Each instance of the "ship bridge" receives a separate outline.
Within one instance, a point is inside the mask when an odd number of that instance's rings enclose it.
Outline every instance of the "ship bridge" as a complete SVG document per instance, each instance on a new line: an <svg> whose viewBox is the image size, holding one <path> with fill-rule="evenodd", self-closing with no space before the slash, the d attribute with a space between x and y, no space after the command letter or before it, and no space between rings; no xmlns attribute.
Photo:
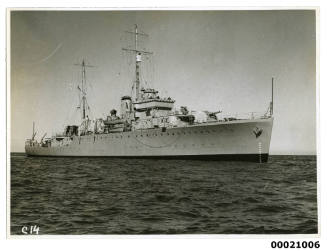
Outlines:
<svg viewBox="0 0 327 251"><path fill-rule="evenodd" d="M136 112L142 112L154 109L159 110L166 110L170 111L173 108L175 100L171 99L170 97L166 98L162 98L158 95L158 91L154 89L148 88L146 89L142 88L141 91L139 100L133 102L134 108Z"/></svg>
<svg viewBox="0 0 327 251"><path fill-rule="evenodd" d="M152 88L146 88L142 87L141 83L140 74L140 67L142 63L142 56L150 57L153 53L139 48L138 43L139 36L146 37L149 35L138 31L137 25L135 25L135 30L132 32L127 32L134 35L134 48L121 48L125 51L134 55L135 63L135 79L133 87L135 91L135 97L131 99L133 108L135 113L135 119L149 119L149 117L157 117L168 116L168 114L173 108L175 100L171 99L170 97L166 98L163 98L158 95L158 91ZM128 108L130 107L125 104L129 102L125 101L128 99L122 100L122 109L123 113L127 113L126 109L130 109Z"/></svg>

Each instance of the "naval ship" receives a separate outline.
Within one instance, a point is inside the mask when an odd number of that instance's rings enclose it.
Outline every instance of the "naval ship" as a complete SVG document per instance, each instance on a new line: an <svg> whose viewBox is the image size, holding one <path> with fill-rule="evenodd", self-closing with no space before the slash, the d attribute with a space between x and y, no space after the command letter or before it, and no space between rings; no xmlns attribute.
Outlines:
<svg viewBox="0 0 327 251"><path fill-rule="evenodd" d="M33 130L32 137L25 142L25 151L28 156L58 156L136 158L198 159L205 160L241 160L259 162L267 162L268 158L273 122L273 78L272 87L271 101L266 112L259 116L251 114L247 117L239 118L232 116L223 116L221 111L210 112L206 111L191 111L185 106L178 108L174 107L175 100L170 97L162 97L155 89L147 87L141 82L140 75L143 58L153 53L142 49L138 45L139 36L149 36L138 29L136 24L134 29L131 33L134 41L133 47L123 48L124 51L130 53L133 59L135 74L132 78L133 86L133 91L132 95L121 96L121 104L119 113L113 108L105 118L89 118L86 88L86 69L89 65L83 60L81 64L81 83L77 86L80 96L80 103L81 119L80 124L66 125L64 131L46 139L46 133L38 142L33 121Z"/></svg>

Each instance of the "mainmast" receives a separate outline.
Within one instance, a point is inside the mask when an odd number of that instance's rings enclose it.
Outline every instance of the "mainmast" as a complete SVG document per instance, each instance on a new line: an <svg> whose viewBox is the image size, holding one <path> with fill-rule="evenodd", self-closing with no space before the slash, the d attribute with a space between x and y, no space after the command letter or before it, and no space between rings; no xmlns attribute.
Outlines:
<svg viewBox="0 0 327 251"><path fill-rule="evenodd" d="M139 100L140 90L140 65L142 61L142 54L144 55L148 54L152 54L152 52L145 51L141 50L139 50L138 45L138 36L148 36L147 34L139 32L138 29L137 25L135 24L134 32L131 32L127 31L127 33L131 33L134 34L134 49L124 48L121 49L127 51L131 52L135 54L135 89L136 93L135 96L135 100L138 101Z"/></svg>
<svg viewBox="0 0 327 251"><path fill-rule="evenodd" d="M86 67L94 67L93 65L89 65L85 64L85 60L83 59L81 64L76 64L74 65L81 66L82 70L82 74L81 87L78 86L78 90L82 93L82 101L81 99L82 107L82 119L83 121L86 117L86 107L87 103L86 94Z"/></svg>

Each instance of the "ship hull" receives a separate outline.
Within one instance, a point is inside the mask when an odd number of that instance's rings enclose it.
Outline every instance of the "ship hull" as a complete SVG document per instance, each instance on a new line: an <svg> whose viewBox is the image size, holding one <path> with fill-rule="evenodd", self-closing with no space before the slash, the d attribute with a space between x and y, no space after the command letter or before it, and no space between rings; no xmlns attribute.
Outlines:
<svg viewBox="0 0 327 251"><path fill-rule="evenodd" d="M272 127L273 123L273 118L265 119L239 120L224 122L220 122L199 124L186 127L167 128L165 131L161 128L138 130L134 131L117 133L103 134L93 134L81 136L74 136L70 144L63 145L52 147L31 146L25 145L26 154L33 156L105 157L128 158L154 158L177 159L225 160L242 160L260 162L266 162L268 159Z"/></svg>

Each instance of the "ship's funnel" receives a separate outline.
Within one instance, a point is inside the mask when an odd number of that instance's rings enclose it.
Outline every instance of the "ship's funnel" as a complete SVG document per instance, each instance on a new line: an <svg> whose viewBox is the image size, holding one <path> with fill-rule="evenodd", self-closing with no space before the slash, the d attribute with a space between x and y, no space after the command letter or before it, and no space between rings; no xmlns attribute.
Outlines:
<svg viewBox="0 0 327 251"><path fill-rule="evenodd" d="M130 96L123 96L121 99L121 117L124 118L128 118L130 115L132 111L132 101Z"/></svg>

